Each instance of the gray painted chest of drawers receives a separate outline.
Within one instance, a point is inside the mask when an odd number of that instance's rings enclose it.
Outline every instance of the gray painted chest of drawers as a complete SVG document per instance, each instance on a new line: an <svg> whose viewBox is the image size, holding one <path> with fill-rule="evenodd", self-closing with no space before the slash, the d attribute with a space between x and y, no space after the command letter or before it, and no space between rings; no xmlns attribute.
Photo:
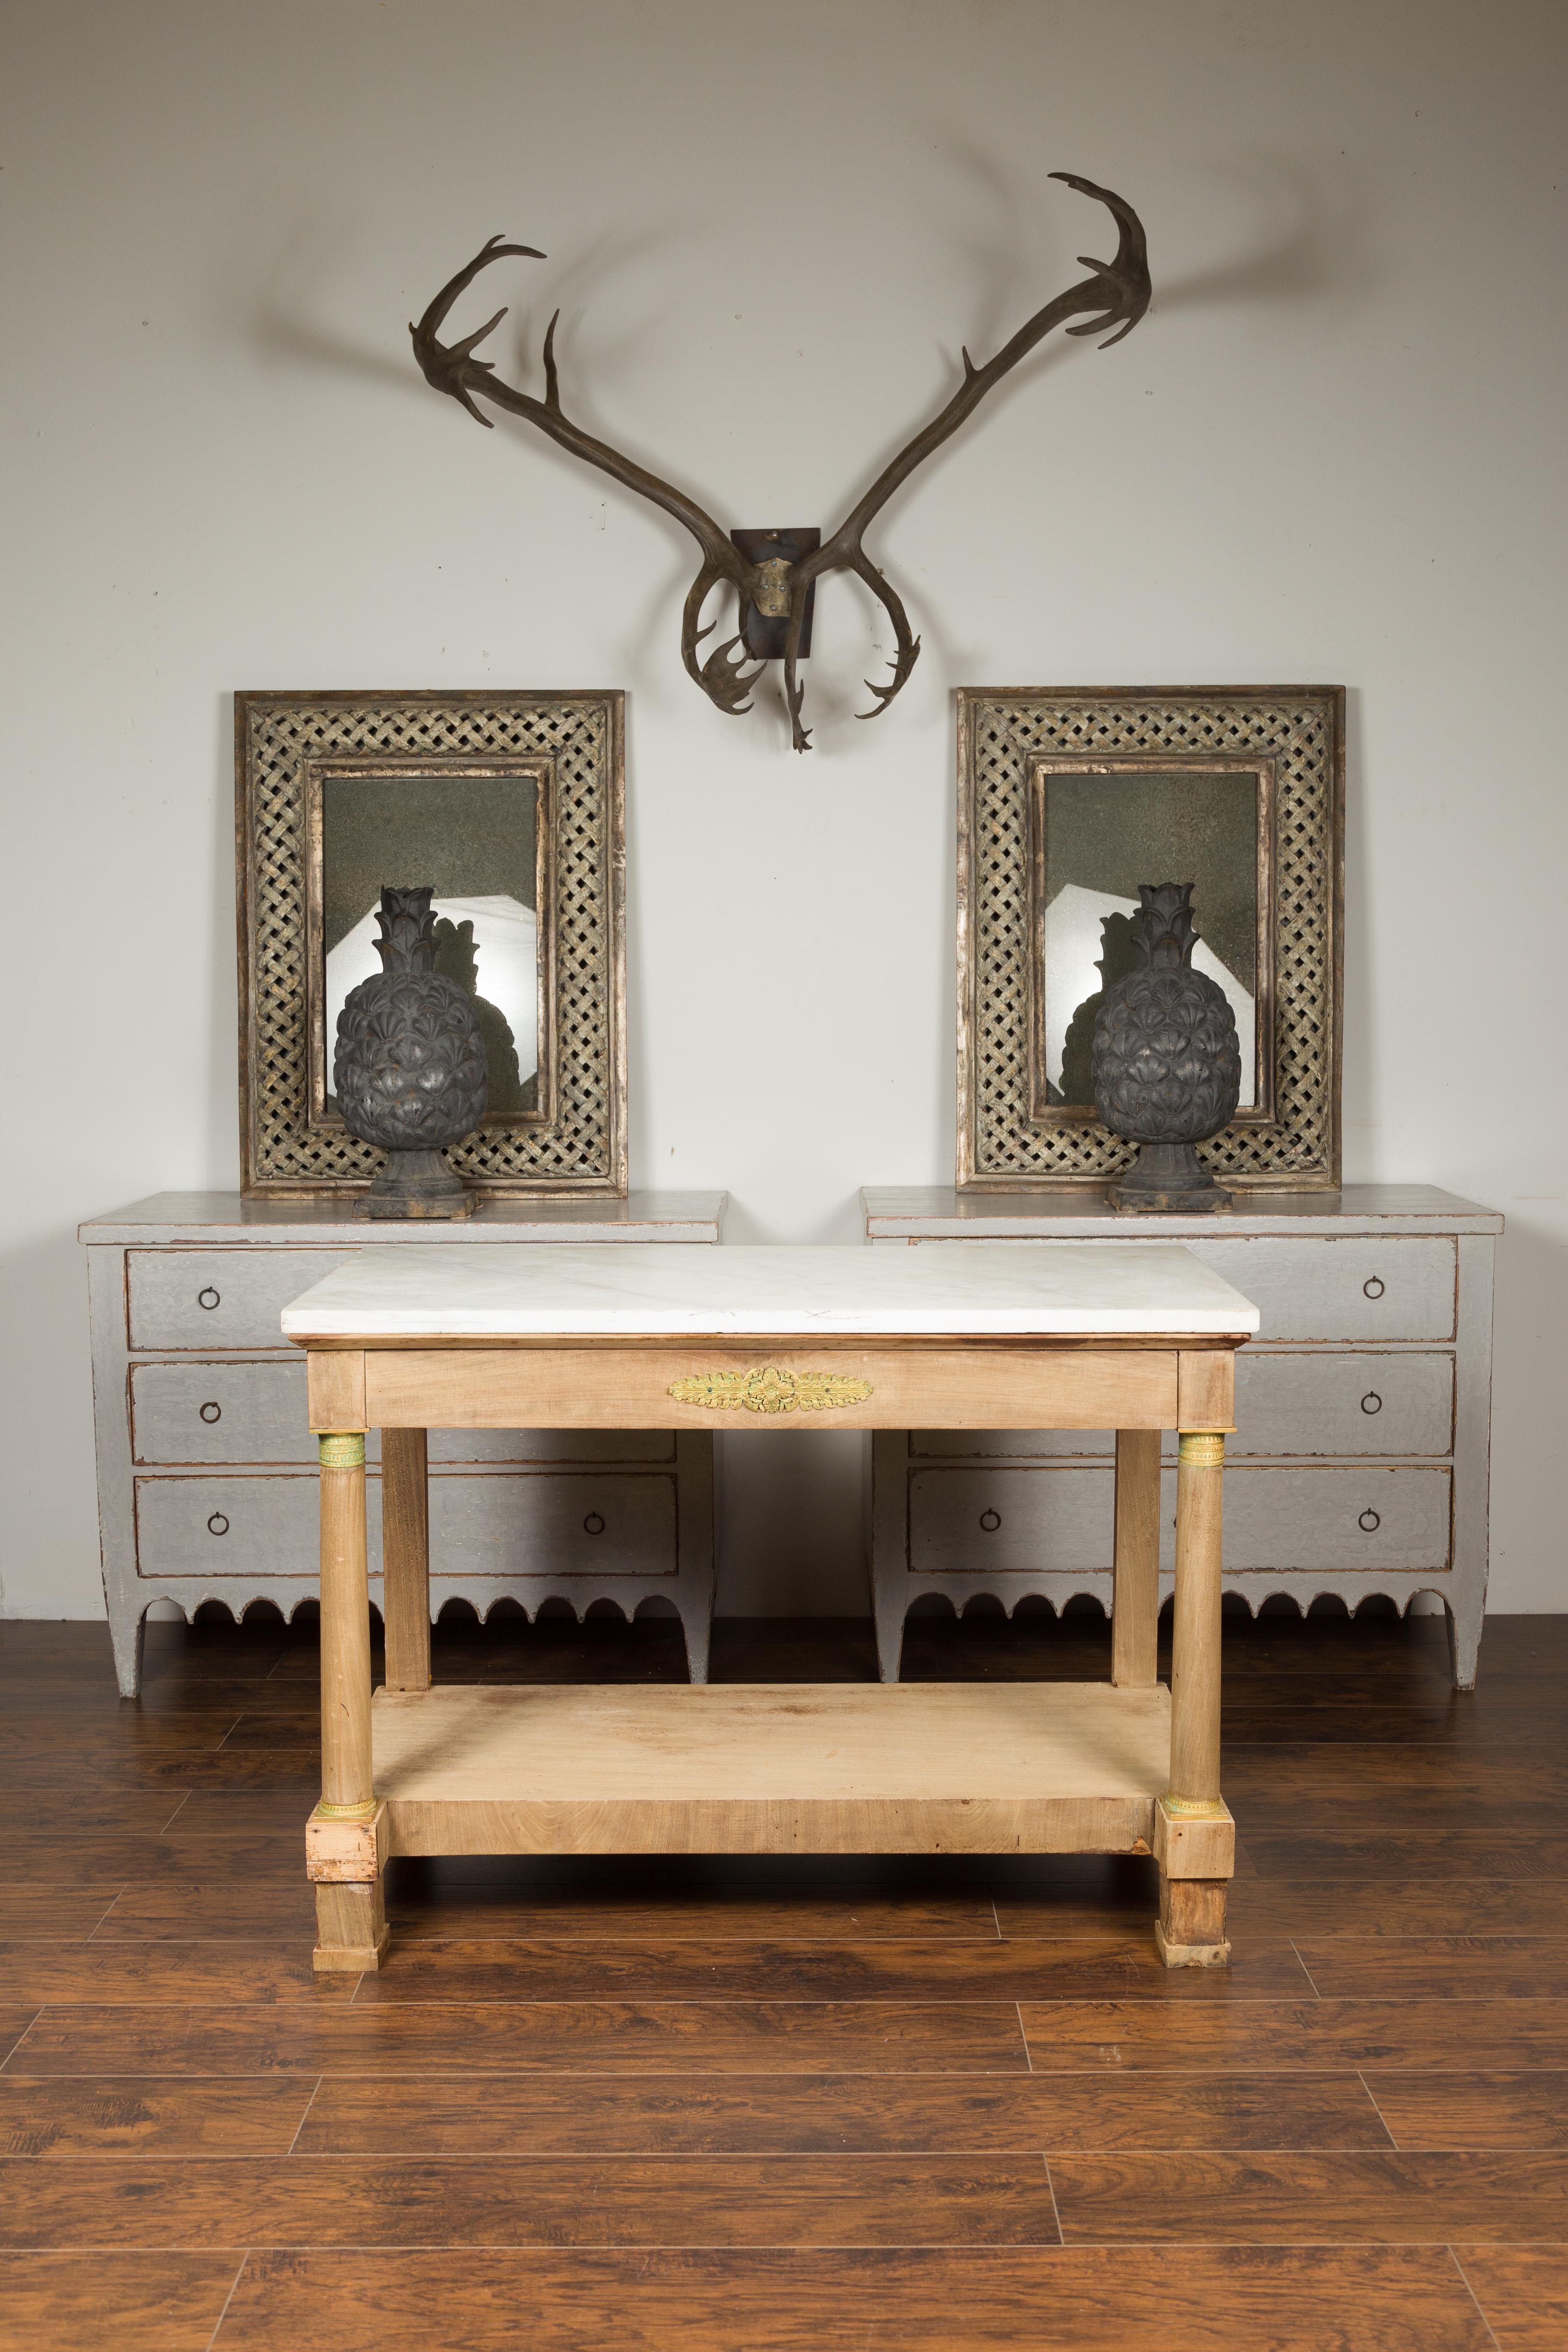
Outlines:
<svg viewBox="0 0 1568 2352"><path fill-rule="evenodd" d="M248 1202L228 1193L163 1193L79 1227L89 1263L100 1542L105 1592L121 1693L136 1695L147 1606L165 1598L191 1615L204 1601L221 1600L237 1616L260 1598L289 1614L317 1590L316 1447L307 1430L304 1359L280 1339L279 1310L356 1249L508 1241L536 1245L658 1242L719 1243L724 1194L634 1193L620 1201L486 1203L461 1224L376 1225L344 1217L338 1203ZM504 1596L533 1613L545 1600L565 1601L579 1615L596 1600L613 1600L628 1616L657 1597L671 1602L682 1620L692 1679L706 1680L714 1560L713 1440L702 1433L456 1430L430 1433L431 1607L461 1596L484 1613ZM379 1483L373 1436L368 1511L373 1580L379 1574Z"/></svg>
<svg viewBox="0 0 1568 2352"><path fill-rule="evenodd" d="M1439 1595L1447 1612L1456 1685L1474 1685L1487 1583L1493 1255L1501 1216L1428 1186L1365 1186L1331 1194L1247 1202L1226 1216L1119 1218L1097 1197L961 1194L949 1188L868 1188L863 1194L867 1239L877 1247L984 1240L1002 1247L1165 1237L1183 1241L1262 1309L1261 1333L1237 1358L1237 1423L1224 1477L1226 1585L1257 1608L1270 1592L1286 1591L1304 1609L1318 1594L1393 1596L1403 1609L1421 1591ZM897 1678L904 1614L917 1596L941 1594L959 1608L981 1592L1012 1609L1027 1595L1060 1604L1080 1592L1111 1602L1113 1433L881 1432L871 1442L871 1563L882 1676ZM1173 1567L1174 1439L1165 1472L1162 1574L1168 1593Z"/></svg>

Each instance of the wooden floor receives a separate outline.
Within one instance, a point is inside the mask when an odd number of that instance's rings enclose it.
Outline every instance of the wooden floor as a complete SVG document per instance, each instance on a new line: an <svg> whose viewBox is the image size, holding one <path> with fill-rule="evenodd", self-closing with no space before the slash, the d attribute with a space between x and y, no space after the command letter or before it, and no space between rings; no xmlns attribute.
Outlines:
<svg viewBox="0 0 1568 2352"><path fill-rule="evenodd" d="M0 1625L0 1720L7 1817L0 1974L0 2343L98 2352L916 2352L1003 2346L1030 2352L1563 2352L1568 2339L1568 1618L1489 1621L1477 1693L1451 1694L1439 1621L1377 1622L1227 1621L1226 1791L1240 1829L1229 1972L1163 1971L1152 1954L1151 1865L1101 1861L402 1862L388 1885L398 1948L380 1977L313 1979L301 1824L316 1793L315 1656L308 1627L153 1628L142 1705L118 1703L102 1629ZM518 1628L442 1628L441 1679L661 1678L683 1672L678 1631L666 1625ZM915 1624L905 1671L930 1677L1105 1675L1100 1620ZM869 1625L719 1626L716 1677L869 1679Z"/></svg>

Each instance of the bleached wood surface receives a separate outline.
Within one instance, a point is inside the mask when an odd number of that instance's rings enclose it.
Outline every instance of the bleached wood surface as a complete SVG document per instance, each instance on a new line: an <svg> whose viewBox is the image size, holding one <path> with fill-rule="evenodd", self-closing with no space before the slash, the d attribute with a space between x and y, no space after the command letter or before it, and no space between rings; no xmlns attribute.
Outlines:
<svg viewBox="0 0 1568 2352"><path fill-rule="evenodd" d="M1171 1699L1168 1691L1079 1685L438 1686L421 1694L377 1693L372 1713L375 1788L387 1805L391 1853L1131 1851L1149 1847L1155 1796L1169 1783Z"/></svg>

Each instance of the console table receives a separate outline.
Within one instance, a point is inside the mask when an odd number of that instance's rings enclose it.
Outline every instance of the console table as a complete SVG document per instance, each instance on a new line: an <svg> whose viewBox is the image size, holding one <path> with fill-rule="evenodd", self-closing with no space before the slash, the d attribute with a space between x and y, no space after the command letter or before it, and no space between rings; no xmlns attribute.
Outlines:
<svg viewBox="0 0 1568 2352"><path fill-rule="evenodd" d="M1110 1212L1100 1194L959 1192L950 1186L865 1190L865 1234L879 1254L914 1244L922 1258L956 1244L994 1245L1014 1259L1019 1244L1120 1247L1169 1234L1260 1305L1262 1328L1238 1370L1237 1433L1226 1475L1226 1584L1256 1609L1269 1593L1288 1592L1303 1611L1319 1593L1339 1594L1352 1610L1370 1593L1391 1595L1403 1610L1424 1590L1445 1603L1456 1685L1474 1685L1487 1587L1493 1260L1501 1215L1428 1185L1353 1185L1331 1194L1238 1194L1232 1213L1131 1217ZM959 1608L982 1592L1013 1609L1026 1595L1043 1595L1058 1606L1082 1591L1111 1603L1112 1431L910 1431L879 1433L872 1444L872 1577L882 1675L897 1679L904 1616L917 1596L938 1593ZM1173 1566L1173 1469L1166 1468L1161 1559L1167 1589Z"/></svg>
<svg viewBox="0 0 1568 2352"><path fill-rule="evenodd" d="M172 1599L190 1616L205 1601L219 1600L237 1617L258 1598L289 1614L311 1591L316 1509L314 1455L305 1427L304 1369L278 1330L281 1306L353 1253L397 1254L411 1244L462 1255L475 1244L608 1247L720 1242L723 1193L634 1192L623 1199L481 1202L473 1217L451 1223L372 1223L352 1217L342 1200L249 1201L234 1192L163 1192L79 1227L89 1263L100 1546L104 1588L121 1695L137 1696L146 1610L153 1600ZM679 1612L693 1679L705 1678L714 1576L713 1448L705 1433L656 1429L560 1431L489 1427L436 1438L428 1500L443 1565L432 1605L462 1597L485 1613L503 1596L535 1612L543 1601L567 1601L579 1615L596 1600L610 1599L628 1615L658 1595ZM412 1477L424 1496L424 1469L406 1450L384 1463L373 1447L368 1527L372 1573L379 1576L383 1499Z"/></svg>
<svg viewBox="0 0 1568 2352"><path fill-rule="evenodd" d="M1235 1353L1259 1323L1257 1309L1179 1244L1150 1243L1118 1250L880 1252L852 1248L366 1249L284 1308L282 1332L307 1354L309 1419L320 1457L322 1797L307 1827L307 1869L317 1888L318 1969L374 1969L388 1945L381 1878L388 1857L483 1853L1152 1852L1161 1864L1157 1948L1171 1966L1221 1963L1235 1832L1219 1788L1221 1467L1232 1414ZM379 1428L412 1473L429 1429L655 1427L691 1433L743 1418L747 1426L1116 1429L1116 1615L1111 1682L1102 1685L434 1686L414 1636L427 1624L428 1530L411 1475L383 1520L387 1620L409 1629L386 1686L373 1695L368 1617L365 1433ZM1156 1681L1160 1432L1179 1430L1173 1688Z"/></svg>

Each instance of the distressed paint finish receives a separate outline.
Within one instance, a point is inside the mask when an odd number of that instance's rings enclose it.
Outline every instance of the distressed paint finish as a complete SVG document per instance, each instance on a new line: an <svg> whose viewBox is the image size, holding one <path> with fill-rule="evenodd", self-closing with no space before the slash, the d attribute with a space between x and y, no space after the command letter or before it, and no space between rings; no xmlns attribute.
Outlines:
<svg viewBox="0 0 1568 2352"><path fill-rule="evenodd" d="M358 1250L402 1249L411 1242L465 1249L479 1242L620 1247L630 1242L718 1243L725 1195L643 1192L615 1200L484 1203L462 1226L399 1228L351 1223L344 1201L249 1201L233 1193L163 1193L84 1225L91 1321L100 1530L104 1589L121 1695L138 1695L146 1608L171 1599L190 1616L205 1600L218 1600L237 1617L256 1600L271 1601L288 1618L315 1587L317 1507L314 1441L308 1430L305 1363L280 1336L281 1307ZM555 1433L514 1429L436 1435L430 1500L436 1550L431 1608L460 1597L485 1613L501 1598L519 1600L531 1615L545 1599L565 1599L580 1615L595 1600L611 1599L629 1615L655 1595L667 1596L681 1615L692 1675L705 1676L713 1580L713 1445L703 1431L584 1433L568 1453ZM383 1504L379 1433L370 1433L366 1499L369 1575L379 1604Z"/></svg>
<svg viewBox="0 0 1568 2352"><path fill-rule="evenodd" d="M1404 1609L1424 1590L1445 1602L1457 1687L1474 1685L1487 1586L1493 1264L1501 1215L1428 1185L1350 1186L1336 1197L1242 1195L1219 1233L1212 1217L1160 1217L1157 1232L1178 1239L1258 1305L1261 1330L1237 1361L1236 1432L1226 1442L1225 1586L1256 1607L1271 1593L1287 1593L1304 1611L1320 1593L1338 1594L1352 1611L1370 1593L1389 1594ZM959 1608L984 1593L1013 1608L1036 1594L1058 1606L1084 1592L1112 1607L1112 1432L879 1432L872 1441L872 1578L882 1675L896 1677L904 1616L917 1596L938 1593ZM983 1242L1014 1249L1066 1241L1124 1242L1128 1225L1097 1199L974 1193L932 1188L868 1189L863 1195L868 1239L879 1248ZM1170 1595L1173 1568L1173 1451L1169 1434L1161 1511L1162 1594Z"/></svg>

